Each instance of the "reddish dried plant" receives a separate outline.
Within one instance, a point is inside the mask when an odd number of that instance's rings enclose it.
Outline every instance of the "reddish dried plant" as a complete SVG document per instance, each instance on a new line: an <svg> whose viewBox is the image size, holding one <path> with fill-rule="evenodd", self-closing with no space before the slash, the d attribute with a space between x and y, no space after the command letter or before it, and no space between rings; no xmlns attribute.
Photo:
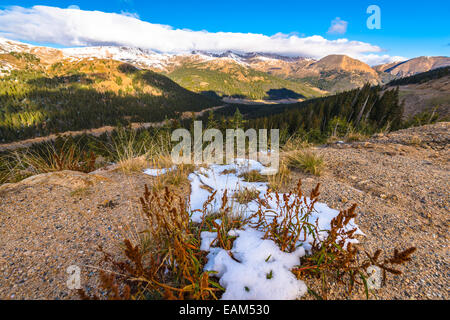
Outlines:
<svg viewBox="0 0 450 320"><path fill-rule="evenodd" d="M304 241L312 239L311 249L306 256L302 258L301 265L291 271L299 278L306 281L313 277L322 279L322 295L310 290L316 297L327 298L328 280L334 279L338 283L345 286L350 295L355 285L363 285L368 296L366 268L373 264L381 268L385 277L387 273L398 274L402 272L392 266L409 262L416 248L409 248L403 251L394 250L393 256L380 260L382 251L378 250L372 255L366 252L362 259L359 249L354 245L356 228L349 228L349 223L356 218L356 203L346 210L342 210L331 222L331 228L326 233L310 220L319 196L319 183L311 192L308 198L304 195L299 181L295 189L287 194L269 193L258 199L259 211L247 217L233 214L226 191L222 197L222 207L215 213L209 212L208 208L215 198L216 192L212 193L199 211L204 216L200 224L191 221L185 200L166 187L163 192L151 191L146 187L140 201L147 228L140 233L150 240L150 245L140 243L134 244L128 240L124 240L124 250L125 260L121 260L105 252L103 261L113 268L113 272L100 272L100 279L103 289L107 292L110 299L132 299L152 298L175 299L218 299L224 289L210 276L210 272L203 271L206 260L205 252L200 251L201 231L217 232L216 240L210 245L232 250L234 238L228 231L249 225L264 232L265 238L275 241L284 252L292 252ZM81 289L80 297L99 299L96 295L90 297ZM276 208L271 208L269 203L275 204Z"/></svg>

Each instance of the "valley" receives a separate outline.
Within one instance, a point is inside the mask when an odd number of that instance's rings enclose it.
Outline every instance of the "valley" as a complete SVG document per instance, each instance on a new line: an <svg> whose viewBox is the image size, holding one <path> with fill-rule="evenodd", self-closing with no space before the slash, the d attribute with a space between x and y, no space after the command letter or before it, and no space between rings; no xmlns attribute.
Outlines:
<svg viewBox="0 0 450 320"><path fill-rule="evenodd" d="M362 62L343 55L330 55L319 60L297 57L286 57L272 54L227 52L216 54L201 51L181 54L164 54L142 49L123 47L91 47L64 49L38 47L2 38L0 42L0 69L3 74L0 78L0 143L46 136L70 131L96 130L101 132L103 127L118 124L160 122L166 119L176 119L186 112L196 112L224 104L262 105L297 104L307 100L361 87L366 84L379 85L388 79L430 70L450 64L450 59L445 57L427 58L420 57L401 63L371 67ZM448 111L447 77L429 84L400 86L400 100L405 100L404 119L439 105L444 118Z"/></svg>

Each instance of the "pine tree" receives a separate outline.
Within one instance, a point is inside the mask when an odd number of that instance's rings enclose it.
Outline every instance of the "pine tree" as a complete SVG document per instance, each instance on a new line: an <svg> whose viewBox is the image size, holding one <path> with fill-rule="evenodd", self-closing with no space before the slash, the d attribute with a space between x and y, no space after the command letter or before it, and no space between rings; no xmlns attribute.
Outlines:
<svg viewBox="0 0 450 320"><path fill-rule="evenodd" d="M218 123L215 119L213 110L210 110L208 116L207 128L209 129L212 128L218 128Z"/></svg>
<svg viewBox="0 0 450 320"><path fill-rule="evenodd" d="M234 129L243 128L243 126L245 122L241 113L239 110L239 108L236 108L236 110L231 121L232 128Z"/></svg>

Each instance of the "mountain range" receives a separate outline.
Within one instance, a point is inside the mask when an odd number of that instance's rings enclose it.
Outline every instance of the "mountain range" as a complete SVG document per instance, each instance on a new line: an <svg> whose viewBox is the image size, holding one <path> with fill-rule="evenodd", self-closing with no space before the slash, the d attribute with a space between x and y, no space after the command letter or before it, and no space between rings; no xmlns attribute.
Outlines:
<svg viewBox="0 0 450 320"><path fill-rule="evenodd" d="M379 65L374 67L374 70L390 74L398 78L403 77L411 76L416 74L425 72L439 68L445 67L450 65L450 57L439 56L433 57L421 56L423 57L419 57L405 61Z"/></svg>
<svg viewBox="0 0 450 320"><path fill-rule="evenodd" d="M298 101L330 93L348 90L369 83L373 85L384 84L394 79L404 77L450 65L450 57L419 57L404 61L375 66L370 66L363 62L345 55L329 55L318 60L302 57L291 57L262 53L239 53L230 51L215 53L196 51L188 53L168 54L138 48L111 46L69 48L61 49L34 46L0 37L0 74L26 67L25 59L14 59L14 53L26 54L28 59L37 58L44 69L56 63L71 63L82 60L89 61L96 59L110 59L128 63L138 68L151 70L163 74L188 90L220 97L226 96L254 100L273 100L288 99Z"/></svg>

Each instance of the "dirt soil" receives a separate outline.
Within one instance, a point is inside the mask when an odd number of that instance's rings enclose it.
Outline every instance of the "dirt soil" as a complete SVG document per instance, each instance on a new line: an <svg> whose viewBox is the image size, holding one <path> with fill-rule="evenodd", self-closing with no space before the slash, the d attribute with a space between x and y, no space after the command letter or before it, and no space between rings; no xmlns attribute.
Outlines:
<svg viewBox="0 0 450 320"><path fill-rule="evenodd" d="M399 86L399 100L404 103L404 111L403 118L406 119L419 113L425 111L432 113L435 108L437 107L436 111L441 119L448 119L450 115L450 76L446 76L441 78L432 80L421 84L412 84ZM389 87L390 90L396 87Z"/></svg>
<svg viewBox="0 0 450 320"><path fill-rule="evenodd" d="M417 247L412 262L401 268L403 275L389 276L382 288L373 292L372 299L449 299L449 259L448 250L450 170L449 161L450 123L447 122L375 136L366 141L332 144L314 148L325 157L326 171L319 177L292 171L292 186L301 177L305 191L311 189L318 181L322 184L319 200L336 209L348 208L353 202L358 204L358 224L366 236L361 238L360 247L373 253L378 247L391 253L394 248L404 249L413 246ZM112 166L89 174L67 171L37 175L17 183L0 185L0 299L78 299L76 292L67 288L68 266L75 265L81 267L81 282L84 287L97 287L97 264L102 256L97 249L100 244L109 252L121 252L120 243L124 238L133 238L142 229L138 198L143 193L143 186L154 178L141 173L125 174ZM338 299L345 298L341 290L333 285L327 298ZM364 299L363 291L358 291L354 297ZM306 284L314 288L318 285L313 281ZM314 299L308 295L305 299Z"/></svg>
<svg viewBox="0 0 450 320"><path fill-rule="evenodd" d="M310 190L317 182L321 182L321 191L320 200L337 209L345 209L354 203L358 204L358 224L367 237L361 238L361 249L373 253L379 248L392 255L393 248L404 249L413 246L417 248L412 262L400 268L404 274L397 276L389 275L382 289L373 292L379 299L449 299L450 276L448 245L449 241L450 159L450 123L447 122L399 131L373 137L367 141L344 144L339 143L317 148L318 152L324 155L327 171L319 178L296 172L293 176L294 180L301 178L305 190ZM333 289L328 298L342 298L342 291ZM363 289L356 296L365 300Z"/></svg>

